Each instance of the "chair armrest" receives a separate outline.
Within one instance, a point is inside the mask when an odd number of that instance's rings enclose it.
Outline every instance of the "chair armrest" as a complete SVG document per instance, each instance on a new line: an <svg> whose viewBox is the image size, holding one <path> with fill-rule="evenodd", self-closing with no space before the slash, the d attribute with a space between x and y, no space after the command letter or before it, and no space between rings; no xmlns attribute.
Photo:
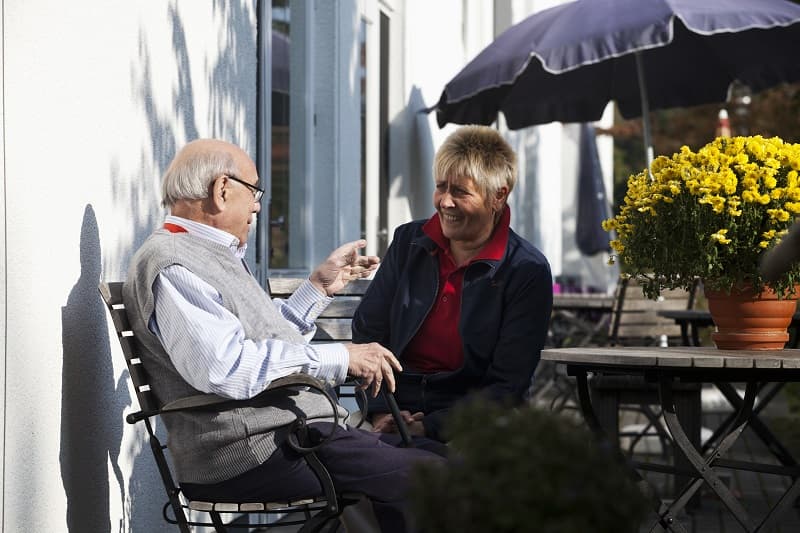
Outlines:
<svg viewBox="0 0 800 533"><path fill-rule="evenodd" d="M177 399L164 405L159 409L147 411L140 411L127 415L126 422L133 424L149 417L166 414L199 410L209 410L213 408L217 410L227 410L247 406L257 406L265 404L268 396L276 390L292 387L305 387L312 388L322 393L333 407L333 416L336 424L339 420L337 406L321 381L305 374L292 374L274 380L260 393L252 398L239 400L224 397L214 394L199 394Z"/></svg>

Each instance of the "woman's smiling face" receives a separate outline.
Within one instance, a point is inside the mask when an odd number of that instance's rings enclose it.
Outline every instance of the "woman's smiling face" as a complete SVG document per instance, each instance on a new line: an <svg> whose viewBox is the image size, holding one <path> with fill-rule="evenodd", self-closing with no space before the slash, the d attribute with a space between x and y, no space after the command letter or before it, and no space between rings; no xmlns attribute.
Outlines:
<svg viewBox="0 0 800 533"><path fill-rule="evenodd" d="M494 212L492 202L487 199L471 178L458 176L447 176L436 181L433 197L434 206L438 214L444 236L452 241L473 242L481 242L487 240L493 231L494 223Z"/></svg>

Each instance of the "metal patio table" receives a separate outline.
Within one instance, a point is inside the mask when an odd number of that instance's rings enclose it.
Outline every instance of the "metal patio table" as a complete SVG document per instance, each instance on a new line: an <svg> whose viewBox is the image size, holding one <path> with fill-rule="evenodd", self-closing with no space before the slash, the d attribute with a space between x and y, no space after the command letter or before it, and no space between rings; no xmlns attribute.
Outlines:
<svg viewBox="0 0 800 533"><path fill-rule="evenodd" d="M691 480L671 502L655 498L654 509L658 515L657 521L666 531L683 532L687 531L675 517L704 483L717 495L734 518L749 532L763 531L775 526L784 510L790 507L800 493L800 468L795 463L775 465L726 459L726 454L754 416L753 408L760 382L780 383L800 381L800 349L769 351L735 351L701 347L584 347L578 348L544 349L541 359L566 365L568 374L576 376L581 411L589 427L599 438L609 440L594 413L588 386L588 373L602 372L644 377L649 381L657 383L664 419L677 448L691 466L689 471L679 470L673 466L631 461L632 472L640 483L649 484L636 470L642 470L691 476ZM693 446L676 414L672 389L679 382L727 383L736 382L746 383L744 398L737 405L736 417L724 431L716 445L704 453ZM744 470L791 477L791 485L765 516L758 519L752 518L718 475L719 469ZM650 493L657 495L655 487L650 486Z"/></svg>

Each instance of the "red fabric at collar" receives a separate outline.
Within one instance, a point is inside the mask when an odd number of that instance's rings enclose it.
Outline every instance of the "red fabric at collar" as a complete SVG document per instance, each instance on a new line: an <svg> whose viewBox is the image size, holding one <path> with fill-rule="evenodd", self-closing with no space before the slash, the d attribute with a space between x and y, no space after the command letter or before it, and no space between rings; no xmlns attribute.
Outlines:
<svg viewBox="0 0 800 533"><path fill-rule="evenodd" d="M181 226L171 223L164 223L164 224L163 228L172 233L184 233L188 232L186 229Z"/></svg>
<svg viewBox="0 0 800 533"><path fill-rule="evenodd" d="M510 224L510 207L506 205L500 218L490 239L480 251L477 256L470 260L470 264L476 261L483 260L498 260L502 259L507 244ZM435 213L423 226L423 230L437 245L442 250L449 254L449 240L443 234L438 213Z"/></svg>

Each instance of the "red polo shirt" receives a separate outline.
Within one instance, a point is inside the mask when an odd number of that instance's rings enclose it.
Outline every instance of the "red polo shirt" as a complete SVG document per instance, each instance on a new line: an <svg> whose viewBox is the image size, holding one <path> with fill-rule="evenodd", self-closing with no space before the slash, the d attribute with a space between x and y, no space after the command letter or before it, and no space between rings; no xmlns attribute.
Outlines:
<svg viewBox="0 0 800 533"><path fill-rule="evenodd" d="M439 262L439 289L432 309L405 350L403 360L405 366L418 372L427 373L456 370L463 365L463 347L459 330L462 286L464 273L468 265L481 260L499 260L503 257L508 239L510 219L510 209L507 205L490 239L477 255L466 265L459 268L452 257L449 247L449 240L443 235L438 214L434 214L423 226L423 230L438 246L436 252Z"/></svg>

